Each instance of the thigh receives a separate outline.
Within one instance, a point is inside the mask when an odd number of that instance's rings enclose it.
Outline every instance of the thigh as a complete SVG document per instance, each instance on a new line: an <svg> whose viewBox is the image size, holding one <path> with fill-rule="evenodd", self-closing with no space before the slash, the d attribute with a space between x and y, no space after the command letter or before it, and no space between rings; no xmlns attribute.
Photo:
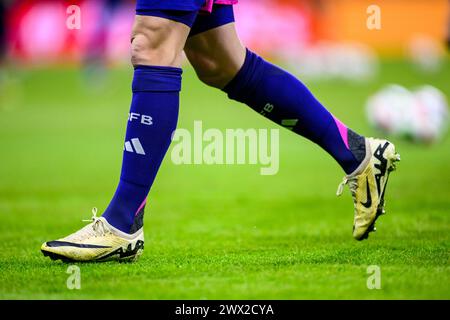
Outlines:
<svg viewBox="0 0 450 320"><path fill-rule="evenodd" d="M188 57L198 72L206 71L205 59L215 59L216 67L225 68L227 73L237 72L242 65L245 55L245 50L238 37L234 25L234 17L232 5L215 5L210 8L203 6L206 0L168 0L138 0L136 8L136 20L133 35L137 32L142 34L144 29L148 33L146 38L157 44L163 42L166 54L171 55L170 50L178 52L182 43ZM208 0L207 2L236 3L238 0ZM189 34L188 42L185 41Z"/></svg>
<svg viewBox="0 0 450 320"><path fill-rule="evenodd" d="M199 13L191 29L185 48L186 55L196 69L205 67L204 63L214 63L216 67L227 66L232 69L239 69L244 61L245 55L245 49L238 36L235 26L233 9L233 5L216 5L212 7L212 13ZM234 0L227 0L231 2Z"/></svg>

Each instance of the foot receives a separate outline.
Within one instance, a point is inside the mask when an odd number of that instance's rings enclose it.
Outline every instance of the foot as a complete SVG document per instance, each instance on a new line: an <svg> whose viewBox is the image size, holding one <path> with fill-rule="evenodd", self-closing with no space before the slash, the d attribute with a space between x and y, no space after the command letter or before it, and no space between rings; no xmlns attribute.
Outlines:
<svg viewBox="0 0 450 320"><path fill-rule="evenodd" d="M44 256L49 256L52 260L75 261L106 261L110 260L129 261L135 261L142 254L144 246L144 240L143 227L132 234L125 233L115 228L109 224L105 218L96 216L97 210L95 207L93 213L92 222L87 225L78 231L64 238L53 241L46 242L41 246L41 250Z"/></svg>
<svg viewBox="0 0 450 320"><path fill-rule="evenodd" d="M375 222L380 215L385 213L384 207L385 203L384 198L389 175L395 168L395 163L400 160L400 155L395 151L395 147L390 141L371 138L365 138L366 148L366 155L360 166L351 174L344 177L343 181L338 187L337 195L341 195L345 184L348 184L354 203L354 213L353 236L356 240L363 240L368 238L370 232L376 231Z"/></svg>

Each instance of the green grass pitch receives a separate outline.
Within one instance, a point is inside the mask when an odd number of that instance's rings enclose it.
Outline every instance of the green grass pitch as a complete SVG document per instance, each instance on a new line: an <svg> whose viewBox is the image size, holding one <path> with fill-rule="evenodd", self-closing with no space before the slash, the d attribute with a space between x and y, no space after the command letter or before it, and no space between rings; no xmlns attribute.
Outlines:
<svg viewBox="0 0 450 320"><path fill-rule="evenodd" d="M39 249L42 242L64 236L84 226L81 220L90 218L91 207L105 208L115 188L119 175L124 132L130 99L131 69L112 70L98 91L89 89L79 71L70 69L46 69L22 71L15 82L5 84L0 91L0 298L7 299L354 299L450 299L450 141L448 137L435 146L419 146L393 138L403 159L391 178L387 196L387 214L379 219L376 232L363 242L352 240L353 207L348 189L340 199L334 195L343 174L337 164L316 146L284 129L280 131L280 170L276 176L260 176L258 166L175 165L166 158L152 190L145 221L145 252L138 263L77 264L81 271L81 290L69 290L66 286L68 265L43 257ZM377 80L355 84L342 81L306 81L316 96L349 126L366 135L376 135L365 119L363 106L367 96L387 83L398 83L410 88L421 84L433 84L450 96L449 63L437 74L426 75L418 72L408 63L400 61L384 61ZM227 100L224 94L199 83L191 69L185 68L179 126L190 129L194 120L203 120L203 128L277 128L245 106ZM369 290L366 285L369 265L378 265L381 271L381 289Z"/></svg>

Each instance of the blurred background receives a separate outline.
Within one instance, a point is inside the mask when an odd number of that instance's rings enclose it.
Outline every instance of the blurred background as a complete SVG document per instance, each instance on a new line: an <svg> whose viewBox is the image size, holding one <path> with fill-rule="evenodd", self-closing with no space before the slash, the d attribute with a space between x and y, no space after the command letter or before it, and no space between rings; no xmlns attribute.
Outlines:
<svg viewBox="0 0 450 320"><path fill-rule="evenodd" d="M377 225L379 232L363 245L351 240L353 208L349 193L335 199L335 188L344 175L331 158L316 146L285 130L280 130L280 172L273 176L259 176L259 167L249 165L231 166L176 166L166 158L151 192L151 200L145 220L148 249L136 269L122 265L112 272L107 266L82 266L87 278L80 292L69 292L65 287L65 269L42 259L38 248L42 242L68 234L80 228L82 219L89 218L91 207L98 206L101 213L110 200L119 178L124 136L131 95L132 69L129 62L129 38L134 15L134 1L0 0L0 271L0 297L19 298L271 298L275 299L294 298L449 298L450 188L450 142L447 134L450 87L449 42L449 0L240 0L235 9L237 29L245 44L264 57L281 65L304 81L321 102L352 129L366 136L388 136L403 156L398 171L390 181L386 214ZM228 100L220 91L203 86L186 60L184 68L179 127L191 129L195 120L203 120L203 128L278 128L245 106ZM381 264L390 275L379 292L367 291L365 285L365 264ZM79 29L71 18L73 5L79 6L81 15Z"/></svg>
<svg viewBox="0 0 450 320"><path fill-rule="evenodd" d="M312 50L328 49L333 50L333 45L344 44L364 47L373 54L404 56L419 53L414 50L425 49L436 58L443 54L448 35L448 0L380 0L375 3L367 0L260 0L256 1L243 0L235 9L240 36L247 45L263 54L281 57L308 53ZM39 0L2 0L3 30L2 34L7 55L12 59L30 63L58 63L80 62L84 56L93 54L91 44L95 42L97 48L101 46L108 61L118 63L128 63L129 43L129 32L133 19L134 1L124 0L51 1ZM81 29L72 30L63 27L71 11L66 12L70 5L79 5L82 15ZM367 21L374 11L373 5L380 7L380 27L368 32Z"/></svg>

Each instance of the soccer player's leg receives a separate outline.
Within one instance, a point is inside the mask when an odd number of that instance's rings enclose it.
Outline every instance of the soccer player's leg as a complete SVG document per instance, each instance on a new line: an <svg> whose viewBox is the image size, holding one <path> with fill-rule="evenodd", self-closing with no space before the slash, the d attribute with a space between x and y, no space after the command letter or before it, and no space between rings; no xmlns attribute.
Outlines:
<svg viewBox="0 0 450 320"><path fill-rule="evenodd" d="M193 22L196 12L178 12L173 19L185 19L180 22L163 17L163 12L146 16L136 15L131 41L132 61L134 68L134 76L132 86L133 95L127 125L120 180L115 193L106 210L101 217L97 217L95 210L90 224L78 231L64 238L44 243L41 248L42 252L53 259L74 261L134 260L142 253L144 244L143 223L143 216L148 194L164 156L171 141L171 136L176 127L179 104L179 93L181 86L181 54L190 29L189 22Z"/></svg>
<svg viewBox="0 0 450 320"><path fill-rule="evenodd" d="M220 89L227 93L230 98L246 104L257 112L275 122L316 143L331 155L346 173L344 184L348 184L353 197L355 211L354 216L353 237L358 240L365 239L374 228L375 221L384 210L384 194L388 176L395 166L395 161L399 160L393 144L385 140L366 138L349 129L320 103L300 80L282 69L266 61L243 46L238 38L233 20L228 19L227 23L218 26L210 21L203 21L214 17L198 18L192 30L196 30L196 24L213 26L213 28L205 30L188 38L185 51L199 78L206 84ZM227 11L226 15L232 16L232 6L221 6L220 10ZM341 183L339 193L343 191Z"/></svg>

